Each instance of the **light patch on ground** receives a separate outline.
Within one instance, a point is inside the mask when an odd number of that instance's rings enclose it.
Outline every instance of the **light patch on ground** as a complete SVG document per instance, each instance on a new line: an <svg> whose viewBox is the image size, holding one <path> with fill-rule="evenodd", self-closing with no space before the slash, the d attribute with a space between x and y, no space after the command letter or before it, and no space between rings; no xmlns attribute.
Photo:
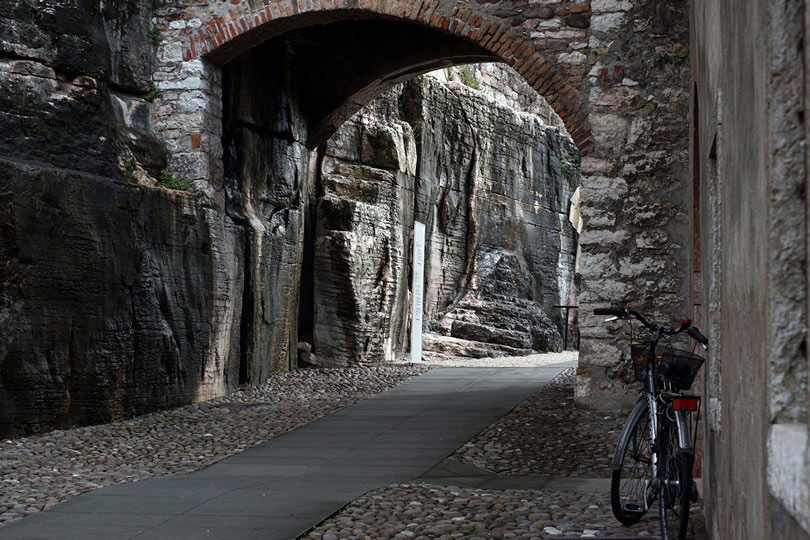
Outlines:
<svg viewBox="0 0 810 540"><path fill-rule="evenodd" d="M432 360L425 362L426 365L438 367L494 367L503 368L540 367L569 362L578 362L578 351L566 351L559 353L546 353L523 356L491 358L456 358L444 360Z"/></svg>

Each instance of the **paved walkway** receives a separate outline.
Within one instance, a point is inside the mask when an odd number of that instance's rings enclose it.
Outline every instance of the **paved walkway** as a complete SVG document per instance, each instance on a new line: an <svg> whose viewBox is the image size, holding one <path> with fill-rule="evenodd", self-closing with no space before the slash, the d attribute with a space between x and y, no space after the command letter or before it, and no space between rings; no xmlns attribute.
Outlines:
<svg viewBox="0 0 810 540"><path fill-rule="evenodd" d="M209 467L190 474L116 485L94 491L0 529L0 538L7 539L184 539L293 539L367 491L395 483L407 482L428 472L468 440L572 364L567 363L537 368L437 368L382 394L336 412Z"/></svg>

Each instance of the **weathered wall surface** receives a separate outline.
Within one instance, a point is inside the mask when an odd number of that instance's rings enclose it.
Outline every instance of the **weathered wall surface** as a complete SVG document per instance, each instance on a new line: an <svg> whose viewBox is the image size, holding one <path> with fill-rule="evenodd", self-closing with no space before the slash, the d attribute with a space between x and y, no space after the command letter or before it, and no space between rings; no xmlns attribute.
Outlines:
<svg viewBox="0 0 810 540"><path fill-rule="evenodd" d="M594 151L582 159L582 210L585 227L581 239L582 248L579 323L582 340L577 392L580 401L603 407L634 400L635 385L628 386L628 340L617 344L616 336L627 338L625 324L606 325L601 317L593 316L593 308L613 302L627 302L655 320L670 321L689 313L688 250L689 241L688 128L688 12L686 2L593 2L592 9L607 12L592 20L588 62L595 60L589 73L589 100L591 124L595 137ZM623 11L609 12L621 4Z"/></svg>
<svg viewBox="0 0 810 540"><path fill-rule="evenodd" d="M304 238L304 219L307 211L310 176L310 151L301 143L306 137L306 124L298 109L294 74L296 69L283 41L271 41L255 49L226 66L223 78L225 173L225 212L232 221L243 227L245 234L244 280L246 284L241 317L242 371L240 377L241 383L260 384L272 371L289 369L297 354L297 311Z"/></svg>
<svg viewBox="0 0 810 540"><path fill-rule="evenodd" d="M116 182L83 173L3 160L0 164L0 226L2 230L0 278L0 328L4 337L0 348L0 431L9 434L120 418L221 394L238 379L240 297L243 284L236 262L242 258L242 231L218 212L199 206L188 196Z"/></svg>
<svg viewBox="0 0 810 540"><path fill-rule="evenodd" d="M568 201L579 182L578 154L569 137L545 125L539 114L519 112L506 104L548 114L548 107L517 95L492 97L458 82L442 83L430 76L414 80L380 97L343 126L328 143L321 170L322 194L318 201L314 265L314 342L319 362L340 364L389 360L408 350L410 242L416 204L416 218L427 224L425 289L426 353L474 356L497 356L558 349L562 346L560 311L552 307L574 298L573 271L576 237L567 217ZM465 70L468 77L483 77L485 73L509 71L501 66Z"/></svg>
<svg viewBox="0 0 810 540"><path fill-rule="evenodd" d="M313 272L313 342L320 365L342 365L388 361L403 351L409 335L411 232L413 226L414 192L417 162L417 150L411 125L399 118L400 93L392 91L375 100L343 126L327 143L322 161L315 225Z"/></svg>
<svg viewBox="0 0 810 540"><path fill-rule="evenodd" d="M428 203L417 210L427 225L425 311L429 331L426 347L440 352L479 356L518 354L529 351L559 350L562 346L559 310L552 307L567 301L573 285L574 230L567 221L568 201L579 182L578 153L566 135L544 125L539 117L502 106L458 82L444 86L427 77L421 85L410 88L412 98L406 107L419 141L419 200Z"/></svg>
<svg viewBox="0 0 810 540"><path fill-rule="evenodd" d="M807 539L810 535L810 454L808 440L807 275L806 155L808 132L806 109L808 103L806 33L810 26L804 1L785 0L738 3L717 0L693 4L691 12L692 79L694 86L693 128L695 176L699 191L699 250L702 290L699 316L712 342L705 369L706 439L703 465L706 512L713 538Z"/></svg>

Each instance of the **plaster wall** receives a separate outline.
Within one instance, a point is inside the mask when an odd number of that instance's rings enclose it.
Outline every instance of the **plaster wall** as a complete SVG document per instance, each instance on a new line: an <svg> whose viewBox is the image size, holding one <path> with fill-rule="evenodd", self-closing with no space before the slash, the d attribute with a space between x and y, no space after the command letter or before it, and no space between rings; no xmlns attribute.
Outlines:
<svg viewBox="0 0 810 540"><path fill-rule="evenodd" d="M810 522L810 507L806 500L808 473L806 458L807 400L805 237L803 126L804 61L801 48L804 26L801 15L804 3L779 0L741 3L720 0L696 3L691 6L691 69L698 114L693 117L693 136L698 137L698 152L692 156L699 172L702 293L701 318L713 343L705 369L706 440L703 464L704 505L713 538L807 538Z"/></svg>

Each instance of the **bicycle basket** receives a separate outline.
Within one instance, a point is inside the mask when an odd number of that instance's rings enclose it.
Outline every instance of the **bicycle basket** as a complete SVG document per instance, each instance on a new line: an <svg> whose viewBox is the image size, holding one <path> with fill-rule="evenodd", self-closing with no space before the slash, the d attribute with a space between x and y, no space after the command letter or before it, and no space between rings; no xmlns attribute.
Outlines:
<svg viewBox="0 0 810 540"><path fill-rule="evenodd" d="M704 362L703 358L690 352L663 346L658 346L656 352L656 362L666 361L673 365L683 365L687 368L679 370L678 375L667 375L666 380L670 382L675 390L685 390L690 388L698 371ZM636 379L640 381L644 379L647 362L648 347L634 346L631 349L631 357L633 364Z"/></svg>

